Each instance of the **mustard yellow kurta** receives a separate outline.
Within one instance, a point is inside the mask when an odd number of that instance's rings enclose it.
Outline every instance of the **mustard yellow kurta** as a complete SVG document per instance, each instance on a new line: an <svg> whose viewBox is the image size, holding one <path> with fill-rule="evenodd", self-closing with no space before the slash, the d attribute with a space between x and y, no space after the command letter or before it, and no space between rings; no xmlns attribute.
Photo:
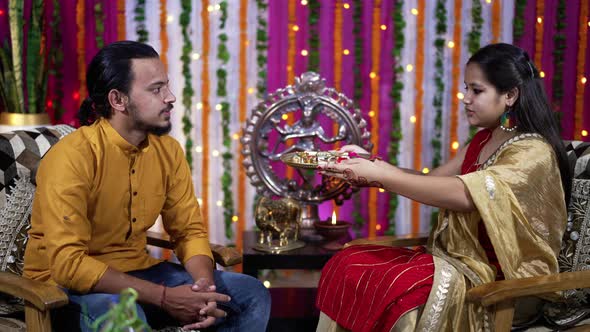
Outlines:
<svg viewBox="0 0 590 332"><path fill-rule="evenodd" d="M176 254L183 263L194 255L206 255L212 258L206 231L194 192L190 169L184 158L184 153L177 141L167 135L161 136L149 135L143 146L137 147L130 144L117 133L106 120L101 119L91 126L81 128L64 138L53 147L41 161L37 176L37 188L33 206L31 226L25 257L24 275L29 278L46 282L84 293L89 291L102 276L108 266L123 272L147 268L161 262L146 253L146 232L161 213L164 227L173 240Z"/></svg>

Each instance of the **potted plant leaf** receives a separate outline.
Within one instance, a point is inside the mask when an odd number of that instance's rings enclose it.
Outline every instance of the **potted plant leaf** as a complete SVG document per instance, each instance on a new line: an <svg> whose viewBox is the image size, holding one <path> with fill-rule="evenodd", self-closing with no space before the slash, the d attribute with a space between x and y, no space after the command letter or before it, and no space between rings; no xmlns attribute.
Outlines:
<svg viewBox="0 0 590 332"><path fill-rule="evenodd" d="M47 52L44 42L43 34L44 0L31 0L31 11L24 14L24 0L9 0L8 7L8 13L10 37L0 48L0 125L11 126L7 129L15 129L14 126L21 127L44 125L49 124L50 120L45 110L45 102L47 86ZM28 25L26 46L24 44L24 33L25 21Z"/></svg>
<svg viewBox="0 0 590 332"><path fill-rule="evenodd" d="M136 306L136 302L138 294L133 288L127 288L120 292L118 303L113 303L113 306L104 314L91 323L87 323L93 331L100 332L146 332L151 331L150 327L144 322L138 318Z"/></svg>

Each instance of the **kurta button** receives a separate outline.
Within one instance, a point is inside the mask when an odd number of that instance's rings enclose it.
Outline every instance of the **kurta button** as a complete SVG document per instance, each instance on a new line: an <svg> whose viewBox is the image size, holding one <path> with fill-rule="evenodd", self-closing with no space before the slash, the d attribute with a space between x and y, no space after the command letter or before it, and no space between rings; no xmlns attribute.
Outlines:
<svg viewBox="0 0 590 332"><path fill-rule="evenodd" d="M137 219L134 217L133 219L132 217L132 222L136 222Z"/></svg>
<svg viewBox="0 0 590 332"><path fill-rule="evenodd" d="M137 192L133 192L133 194L135 197L138 193Z"/></svg>
<svg viewBox="0 0 590 332"><path fill-rule="evenodd" d="M133 168L131 171L132 174L135 174L135 170Z"/></svg>

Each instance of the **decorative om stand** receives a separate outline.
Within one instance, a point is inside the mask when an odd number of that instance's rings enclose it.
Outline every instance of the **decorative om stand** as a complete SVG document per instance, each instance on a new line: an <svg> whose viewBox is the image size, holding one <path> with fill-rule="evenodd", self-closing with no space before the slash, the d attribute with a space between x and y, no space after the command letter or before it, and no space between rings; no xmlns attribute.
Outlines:
<svg viewBox="0 0 590 332"><path fill-rule="evenodd" d="M286 153L301 151L323 151L335 149L336 145L357 144L370 152L373 145L370 141L370 133L366 128L366 122L362 117L360 110L356 109L350 99L332 88L326 88L324 80L315 72L307 72L295 79L295 85L278 90L256 106L245 126L241 141L246 171L252 185L256 187L258 194L269 197L273 196L290 197L300 202L302 206L301 224L302 230L312 228L314 222L318 220L318 204L333 198L337 204L342 204L344 199L349 199L353 190L350 185L339 179L318 175L315 171L296 169L291 177L277 175L273 168L285 167L279 159Z"/></svg>

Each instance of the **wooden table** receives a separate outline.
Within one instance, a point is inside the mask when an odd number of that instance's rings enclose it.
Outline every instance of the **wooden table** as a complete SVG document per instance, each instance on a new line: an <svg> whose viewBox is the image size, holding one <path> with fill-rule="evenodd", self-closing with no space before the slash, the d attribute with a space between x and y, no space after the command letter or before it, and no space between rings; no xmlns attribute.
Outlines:
<svg viewBox="0 0 590 332"><path fill-rule="evenodd" d="M305 247L275 254L258 251L252 248L257 244L258 234L254 231L244 231L243 264L243 273L259 278L259 270L269 269L316 270L321 270L327 261L333 256L334 252L322 248L323 241L307 241ZM317 292L317 288L281 288L271 287L270 291L272 299L271 317L267 331L272 332L299 332L314 331L319 317L319 310L315 308L315 299Z"/></svg>
<svg viewBox="0 0 590 332"><path fill-rule="evenodd" d="M257 233L254 231L244 231L243 269L243 273L256 277L258 277L258 271L264 269L288 269L321 270L327 261L332 257L335 252L321 248L323 241L307 241L305 247L300 248L275 254L258 251L252 248L257 244Z"/></svg>

